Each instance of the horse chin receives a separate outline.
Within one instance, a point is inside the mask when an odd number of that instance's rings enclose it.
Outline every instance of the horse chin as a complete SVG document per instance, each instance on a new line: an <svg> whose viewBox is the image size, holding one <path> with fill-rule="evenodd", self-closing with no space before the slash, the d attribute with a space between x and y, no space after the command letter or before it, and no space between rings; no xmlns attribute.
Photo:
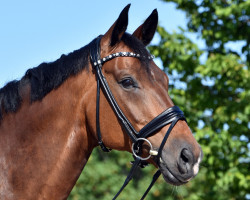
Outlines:
<svg viewBox="0 0 250 200"><path fill-rule="evenodd" d="M161 159L160 160L158 163L158 166L163 176L164 180L168 183L173 185L178 186L182 185L188 182L188 181L185 182L180 180L177 178L176 177L171 171L168 167L166 163Z"/></svg>

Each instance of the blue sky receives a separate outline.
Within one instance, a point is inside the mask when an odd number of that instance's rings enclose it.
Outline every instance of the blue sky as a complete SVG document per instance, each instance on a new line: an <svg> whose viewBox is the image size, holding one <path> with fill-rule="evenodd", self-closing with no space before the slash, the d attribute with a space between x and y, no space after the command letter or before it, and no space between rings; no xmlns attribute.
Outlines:
<svg viewBox="0 0 250 200"><path fill-rule="evenodd" d="M95 0L88 1L78 0L67 1L63 0L48 0L38 1L24 0L20 1L16 0L0 1L0 87L4 86L8 82L14 79L19 79L23 76L27 69L38 66L41 62L50 62L55 60L63 54L67 54L86 45L93 39L100 34L104 34L117 18L124 7L129 3L131 3L129 14L129 23L127 31L131 33L149 16L153 9L157 8L159 15L159 23L169 31L178 30L178 26L185 27L186 21L184 13L175 9L175 5L171 3L166 3L159 0L107 0L109 1Z"/></svg>

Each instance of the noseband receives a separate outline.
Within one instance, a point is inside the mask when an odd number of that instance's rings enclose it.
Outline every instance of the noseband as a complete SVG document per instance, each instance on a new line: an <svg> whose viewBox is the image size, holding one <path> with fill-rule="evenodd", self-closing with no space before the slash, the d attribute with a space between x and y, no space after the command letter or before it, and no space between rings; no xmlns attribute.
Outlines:
<svg viewBox="0 0 250 200"><path fill-rule="evenodd" d="M100 85L103 92L120 122L125 131L133 142L132 150L135 160L129 173L123 185L113 199L116 199L121 192L133 177L136 170L139 166L144 167L147 165L145 161L151 157L151 155L155 156L156 162L159 162L162 152L164 146L172 129L179 120L185 120L183 112L176 106L171 107L166 110L156 117L151 121L147 124L138 132L135 129L126 117L120 108L115 99L102 72L102 67L104 63L118 57L130 57L139 58L143 56L132 52L120 52L109 55L101 59L100 54L100 43L101 37L99 36L91 42L90 53L90 57L92 65L96 73L97 85L96 117L96 127L98 138L98 142L101 148L104 152L108 152L112 149L108 149L103 143L100 129L99 115L100 89ZM153 134L160 129L170 123L170 126L166 133L157 152L157 151L153 150L152 145L146 138ZM142 146L144 142L148 143L151 149L150 154L147 158L140 157ZM147 194L161 173L159 169L155 174L151 183L141 199L144 199ZM147 59L152 60L154 56L150 56L149 55Z"/></svg>

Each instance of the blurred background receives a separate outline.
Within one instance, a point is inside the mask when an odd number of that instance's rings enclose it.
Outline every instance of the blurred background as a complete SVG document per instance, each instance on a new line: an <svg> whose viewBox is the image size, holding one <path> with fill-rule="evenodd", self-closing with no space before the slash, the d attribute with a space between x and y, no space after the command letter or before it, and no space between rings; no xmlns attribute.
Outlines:
<svg viewBox="0 0 250 200"><path fill-rule="evenodd" d="M175 104L179 106L184 112L195 137L201 145L204 153L204 157L199 173L196 178L187 184L179 187L168 185L161 177L150 192L146 199L155 200L171 200L175 199L200 200L227 200L250 199L250 70L250 0L133 0L85 1L75 0L71 1L57 0L32 1L28 0L20 1L0 1L0 87L4 86L8 81L21 78L27 69L38 66L41 62L50 62L87 44L99 34L104 34L117 18L120 12L127 4L131 3L129 18L128 32L132 33L150 14L156 7L159 13L159 25L154 40L148 48L150 52L156 56L155 60L158 66L167 73L170 79L170 86L169 93ZM104 200L112 199L121 186L131 166L129 162L133 158L129 153L114 151L107 154L96 148L90 158L83 172L71 193L69 199L76 200L88 199L93 200L97 199ZM119 197L119 199L140 199L151 179L156 169L151 166L139 171L134 179L126 188Z"/></svg>

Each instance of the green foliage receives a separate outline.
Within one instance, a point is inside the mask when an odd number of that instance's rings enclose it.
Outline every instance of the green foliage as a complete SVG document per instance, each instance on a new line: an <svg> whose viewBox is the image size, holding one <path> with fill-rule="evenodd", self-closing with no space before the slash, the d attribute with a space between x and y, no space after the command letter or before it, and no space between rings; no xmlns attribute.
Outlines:
<svg viewBox="0 0 250 200"><path fill-rule="evenodd" d="M80 200L84 199L97 200L108 200L112 199L119 190L123 183L131 167L130 160L133 160L132 156L129 153L125 152L112 151L112 152L108 154L103 152L97 147L93 152L83 172L78 180L76 185L72 191L70 195L69 200ZM140 199L145 191L149 185L154 174L156 170L152 165L142 170L138 170L134 178L120 195L119 199L123 200L136 199ZM166 184L162 177L157 181L157 183L150 192L147 197L147 199L155 200L162 199L172 200L175 199L182 199L182 194L187 194L186 188L182 188L178 189L178 193L176 192L176 188L172 186Z"/></svg>
<svg viewBox="0 0 250 200"><path fill-rule="evenodd" d="M168 2L175 2L178 9L185 11L188 19L188 25L189 31L196 32L204 39L207 45L209 51L224 53L235 52L231 49L226 50L224 47L227 42L245 41L245 45L242 47L241 52L247 55L248 62L250 62L250 28L249 30L250 22L250 0L204 0L200 1L196 0L162 0Z"/></svg>
<svg viewBox="0 0 250 200"><path fill-rule="evenodd" d="M188 19L188 31L182 29L180 33L169 33L162 27L158 27L158 32L161 39L158 45L150 47L151 52L161 59L166 71L174 81L173 87L170 94L176 104L182 107L186 114L191 128L194 132L197 140L202 146L204 152L203 167L200 173L193 182L194 187L190 191L194 192L199 199L246 199L246 195L250 193L250 152L249 148L250 132L250 111L250 89L249 52L250 32L249 25L250 1L220 1L168 0L176 3L177 8L181 9L186 12ZM204 39L208 48L202 51L189 39L185 36L187 31L196 32L198 36ZM227 42L235 42L238 41L245 41L240 55L230 48L226 47ZM200 63L200 57L205 51L208 55L205 62ZM178 87L179 83L185 83L183 87ZM193 199L193 197L188 196L184 199Z"/></svg>
<svg viewBox="0 0 250 200"><path fill-rule="evenodd" d="M246 195L250 193L250 120L250 73L249 69L250 55L249 21L250 9L250 1L238 0L165 0L177 3L177 8L186 12L188 20L188 30L181 29L177 32L169 33L162 27L158 27L158 33L160 37L159 43L149 48L151 52L162 61L165 72L170 76L170 95L174 102L185 112L188 122L203 150L204 156L200 171L196 178L184 186L176 187L166 184L163 178L159 179L148 195L146 199L157 200L165 199L208 200L231 200L246 199ZM133 158L127 153L114 151L109 154L105 154L96 149L93 153L88 163L71 194L69 199L75 200L82 199L111 199L121 186L127 175L130 167L129 161ZM119 197L119 199L140 199L151 180L155 169L151 166L140 171ZM194 32L206 42L206 48L202 50L191 40L186 36L188 32ZM227 47L228 42L236 42L242 40L244 44L239 54L232 48ZM204 53L208 56L201 62L200 60Z"/></svg>
<svg viewBox="0 0 250 200"><path fill-rule="evenodd" d="M236 54L228 54L210 53L204 65L200 63L199 57L202 53L192 41L185 37L183 33L176 33L170 34L161 27L158 27L158 33L160 34L161 40L158 45L150 47L151 52L161 59L167 73L174 80L170 94L175 103L185 111L190 127L194 131L196 139L202 146L204 153L203 167L197 178L191 182L194 188L189 189L195 193L195 197L188 194L184 199L245 199L246 194L250 192L249 157L249 149L247 146L249 142L249 127L250 74L248 67ZM181 82L186 83L185 89L176 87ZM203 127L198 126L198 122L202 122Z"/></svg>

